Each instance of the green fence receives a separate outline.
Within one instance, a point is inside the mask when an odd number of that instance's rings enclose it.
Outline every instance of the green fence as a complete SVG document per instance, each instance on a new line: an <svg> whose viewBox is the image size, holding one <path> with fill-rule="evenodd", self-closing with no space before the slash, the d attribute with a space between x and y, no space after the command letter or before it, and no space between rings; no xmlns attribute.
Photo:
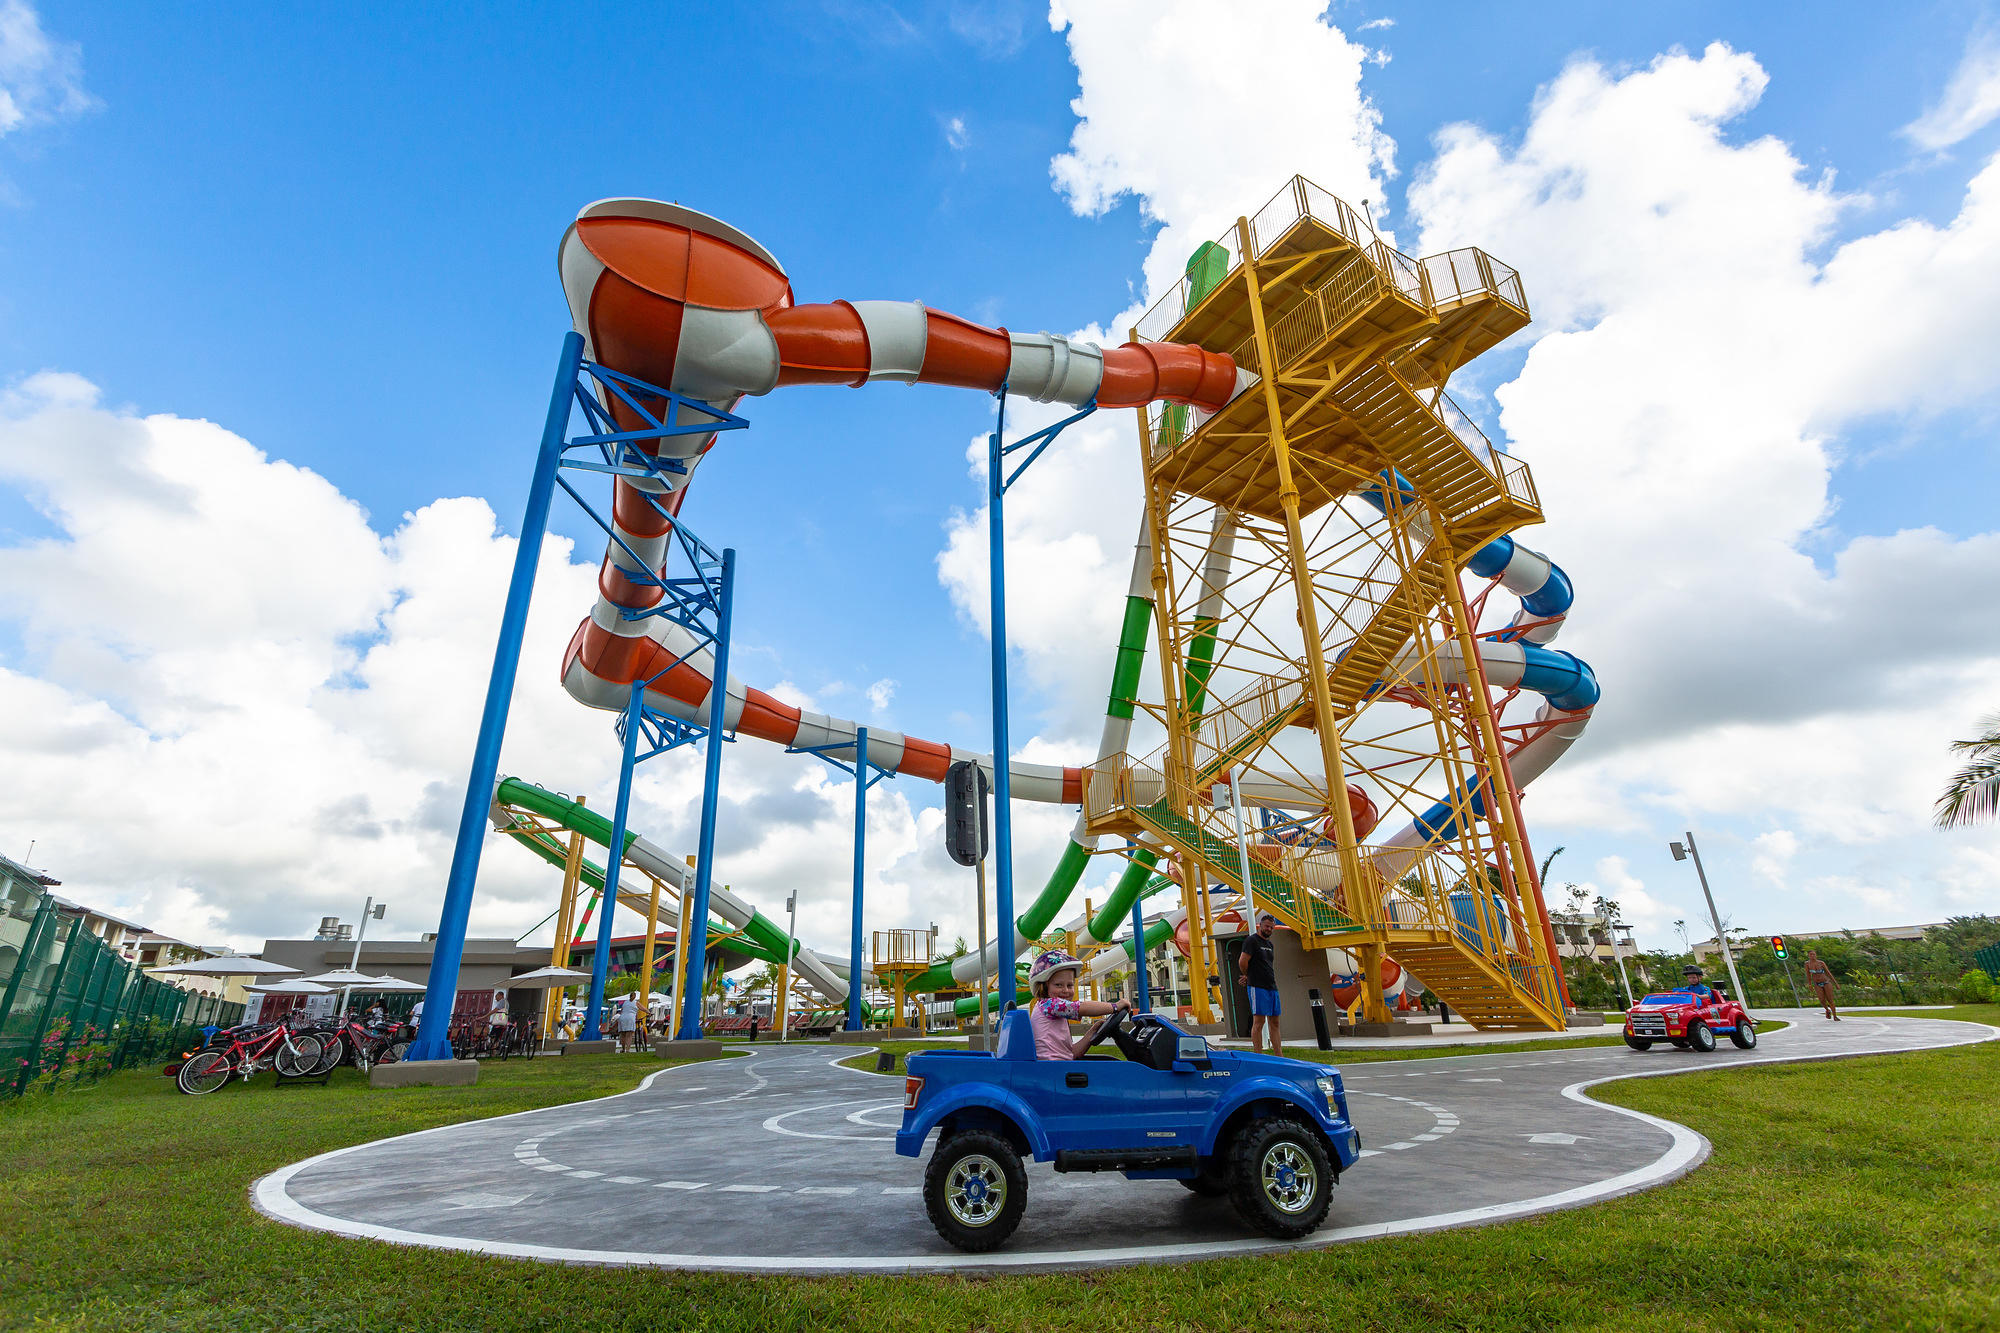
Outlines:
<svg viewBox="0 0 2000 1333"><path fill-rule="evenodd" d="M116 1069L163 1060L200 1043L206 1025L229 1026L240 1021L244 1006L185 991L147 975L86 929L80 917L60 911L48 895L29 891L15 882L0 907L0 1099L34 1089L48 1090L90 1082Z"/></svg>

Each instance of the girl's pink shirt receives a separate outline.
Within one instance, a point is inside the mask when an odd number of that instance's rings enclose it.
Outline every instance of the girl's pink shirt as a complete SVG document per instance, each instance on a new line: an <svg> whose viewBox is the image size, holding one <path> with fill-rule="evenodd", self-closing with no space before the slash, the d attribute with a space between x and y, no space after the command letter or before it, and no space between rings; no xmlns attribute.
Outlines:
<svg viewBox="0 0 2000 1333"><path fill-rule="evenodd" d="M1085 1017L1078 1002L1050 997L1034 1001L1030 1008L1030 1016L1038 1057L1044 1060L1070 1060L1074 1058L1069 1022Z"/></svg>

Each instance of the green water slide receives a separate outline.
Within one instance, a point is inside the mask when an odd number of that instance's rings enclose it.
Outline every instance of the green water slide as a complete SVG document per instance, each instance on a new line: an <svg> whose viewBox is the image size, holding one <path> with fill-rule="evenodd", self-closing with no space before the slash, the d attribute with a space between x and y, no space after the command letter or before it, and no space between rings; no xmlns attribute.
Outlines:
<svg viewBox="0 0 2000 1333"><path fill-rule="evenodd" d="M554 867L561 869L567 865L567 848L545 833L524 829L505 830L512 839ZM773 951L712 920L709 924L709 945L711 949L724 944L763 960L782 963L784 956L783 948ZM591 905L600 902L604 883L604 868L586 857L581 864L578 880L592 891ZM622 888L619 895L622 905L643 915L649 908L649 895ZM587 907L572 944L582 941L583 924L591 909Z"/></svg>

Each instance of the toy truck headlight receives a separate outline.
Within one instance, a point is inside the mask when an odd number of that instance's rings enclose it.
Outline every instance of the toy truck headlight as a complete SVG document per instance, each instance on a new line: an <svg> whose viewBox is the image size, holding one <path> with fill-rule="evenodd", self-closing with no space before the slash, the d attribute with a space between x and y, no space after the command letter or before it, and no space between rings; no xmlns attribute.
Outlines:
<svg viewBox="0 0 2000 1333"><path fill-rule="evenodd" d="M1340 1093L1340 1085L1337 1079L1330 1077L1319 1077L1317 1081L1317 1085L1325 1101L1329 1114L1337 1117L1340 1113L1339 1097Z"/></svg>
<svg viewBox="0 0 2000 1333"><path fill-rule="evenodd" d="M925 1080L920 1077L910 1076L905 1079L905 1110L913 1110L918 1102Z"/></svg>

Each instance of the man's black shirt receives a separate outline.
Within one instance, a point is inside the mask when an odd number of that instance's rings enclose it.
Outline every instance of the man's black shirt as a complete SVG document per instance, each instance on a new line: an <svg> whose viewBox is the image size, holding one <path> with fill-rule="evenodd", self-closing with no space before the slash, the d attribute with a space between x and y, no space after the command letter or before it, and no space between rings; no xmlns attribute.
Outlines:
<svg viewBox="0 0 2000 1333"><path fill-rule="evenodd" d="M1248 987L1275 990L1277 986L1274 968L1274 946L1271 940L1253 932L1244 945L1244 957L1248 960L1245 980Z"/></svg>

